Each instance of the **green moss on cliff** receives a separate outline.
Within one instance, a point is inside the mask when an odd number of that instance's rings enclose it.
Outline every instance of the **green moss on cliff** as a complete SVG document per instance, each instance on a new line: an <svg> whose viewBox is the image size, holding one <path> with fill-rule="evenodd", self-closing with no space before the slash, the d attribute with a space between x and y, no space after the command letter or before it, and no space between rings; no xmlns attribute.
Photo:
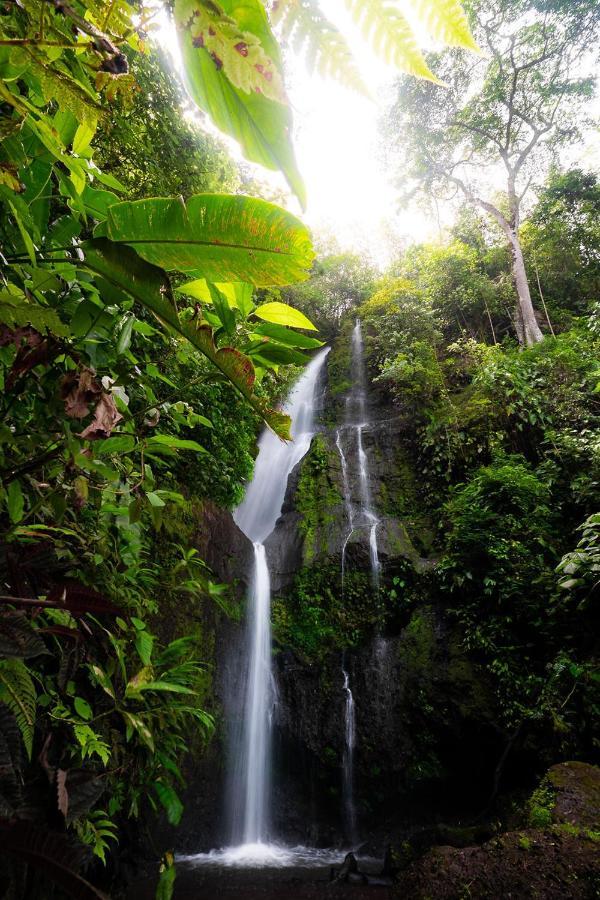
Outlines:
<svg viewBox="0 0 600 900"><path fill-rule="evenodd" d="M298 574L286 598L275 598L272 607L274 635L279 644L289 646L309 661L320 660L333 650L355 647L365 640L382 617L379 595L373 591L369 572L350 571L346 574L342 593L340 568L336 563L321 566L305 567Z"/></svg>
<svg viewBox="0 0 600 900"><path fill-rule="evenodd" d="M300 531L304 538L304 562L309 565L321 553L327 553L328 532L336 520L336 513L343 501L332 479L332 456L324 436L319 434L314 437L309 452L303 461L295 499L296 510L301 514Z"/></svg>

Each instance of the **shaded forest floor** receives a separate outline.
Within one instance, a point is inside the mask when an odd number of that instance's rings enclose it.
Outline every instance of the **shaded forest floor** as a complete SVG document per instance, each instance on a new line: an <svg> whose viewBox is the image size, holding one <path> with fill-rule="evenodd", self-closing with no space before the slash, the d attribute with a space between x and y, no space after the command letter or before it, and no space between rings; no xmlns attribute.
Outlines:
<svg viewBox="0 0 600 900"><path fill-rule="evenodd" d="M236 900L305 900L321 900L326 897L337 898L347 897L351 900L392 900L393 895L390 887L374 885L331 884L329 867L317 868L306 868L220 869L209 867L196 867L179 864L173 900ZM131 894L138 900L155 900L156 878L152 877L135 884Z"/></svg>

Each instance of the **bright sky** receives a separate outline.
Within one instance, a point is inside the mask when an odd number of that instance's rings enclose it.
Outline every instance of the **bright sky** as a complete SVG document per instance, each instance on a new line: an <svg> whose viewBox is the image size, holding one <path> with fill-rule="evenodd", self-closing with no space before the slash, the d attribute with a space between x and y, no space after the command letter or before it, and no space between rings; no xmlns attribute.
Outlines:
<svg viewBox="0 0 600 900"><path fill-rule="evenodd" d="M309 74L303 61L292 53L286 54L285 65L286 82L294 115L294 143L299 167L307 186L308 206L302 218L312 228L317 246L327 244L334 238L341 249L357 252L370 257L373 263L383 268L398 254L402 247L414 242L438 239L440 226L437 219L414 206L409 210L398 210L397 193L385 170L380 149L379 120L394 98L393 84L398 73L378 60L357 33L353 23L340 0L320 0L321 9L346 37L354 53L357 64L372 95L371 100L332 80ZM600 156L599 134L595 133L595 140L585 147L573 147L567 163L592 168ZM174 28L161 9L159 37L160 45L168 48L177 68L179 56ZM257 180L278 191L288 192L283 175L245 162ZM225 140L233 156L242 159L237 144L231 139ZM286 204L294 213L301 214L298 201L290 196ZM450 210L444 210L445 224L450 224Z"/></svg>
<svg viewBox="0 0 600 900"><path fill-rule="evenodd" d="M309 74L303 61L290 53L286 56L286 82L294 115L295 147L299 167L307 186L308 206L302 218L313 230L317 242L334 237L342 250L350 250L368 255L377 265L386 266L400 245L437 236L438 224L417 211L398 213L395 202L396 192L388 180L379 152L378 121L391 97L395 71L381 64L358 37L339 0L321 0L321 8L348 38L373 99L369 99L332 80ZM164 16L161 21L159 44L168 47L177 65L178 52L174 29ZM286 189L284 177L258 166L252 166L257 179L280 189ZM301 213L298 202L292 197L287 204L292 212ZM233 142L228 142L233 154L241 158Z"/></svg>

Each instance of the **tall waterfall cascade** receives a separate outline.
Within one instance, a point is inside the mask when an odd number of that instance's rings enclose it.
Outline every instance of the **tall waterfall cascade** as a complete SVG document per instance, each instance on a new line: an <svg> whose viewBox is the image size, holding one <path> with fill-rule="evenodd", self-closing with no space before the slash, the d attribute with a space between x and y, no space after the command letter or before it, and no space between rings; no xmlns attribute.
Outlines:
<svg viewBox="0 0 600 900"><path fill-rule="evenodd" d="M344 500L348 529L342 550L342 592L344 584L347 545L357 528L369 528L369 546L371 570L374 587L379 587L380 567L377 533L380 521L374 509L370 486L370 472L369 459L364 447L363 435L369 424L367 411L366 372L364 356L364 344L360 319L357 319L352 333L352 388L346 399L345 424L336 431L336 445L341 459ZM352 440L356 449L357 472L350 473L349 452ZM351 474L357 475L359 491L359 504L353 502L351 483Z"/></svg>
<svg viewBox="0 0 600 900"><path fill-rule="evenodd" d="M233 750L231 795L237 799L233 817L232 843L239 858L259 859L269 857L278 851L267 843L272 838L270 817L271 723L275 700L275 691L271 667L270 580L264 542L273 530L282 510L289 474L309 449L313 435L318 381L329 349L325 348L316 355L306 368L293 389L285 408L292 421L292 442L285 443L268 430L260 438L254 476L247 489L244 499L234 514L236 524L254 544L254 569L249 599L245 651L246 673L243 721L239 740Z"/></svg>

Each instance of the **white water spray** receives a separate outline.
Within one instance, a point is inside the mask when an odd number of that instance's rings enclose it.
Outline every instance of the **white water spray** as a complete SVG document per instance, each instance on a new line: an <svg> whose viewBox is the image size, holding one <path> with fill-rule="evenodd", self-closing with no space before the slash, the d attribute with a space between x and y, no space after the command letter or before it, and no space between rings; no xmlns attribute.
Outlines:
<svg viewBox="0 0 600 900"><path fill-rule="evenodd" d="M254 542L254 570L249 606L246 644L247 674L242 735L234 754L232 794L236 800L232 836L233 844L242 845L227 851L241 859L262 861L271 855L276 858L280 848L269 845L270 829L271 720L275 697L271 667L270 580L264 542L273 530L281 512L289 474L309 449L314 430L315 397L319 376L330 348L326 348L313 358L299 379L284 409L291 417L293 442L285 443L270 432L265 431L259 441L259 449L253 480L249 485L244 499L234 514L237 525Z"/></svg>

